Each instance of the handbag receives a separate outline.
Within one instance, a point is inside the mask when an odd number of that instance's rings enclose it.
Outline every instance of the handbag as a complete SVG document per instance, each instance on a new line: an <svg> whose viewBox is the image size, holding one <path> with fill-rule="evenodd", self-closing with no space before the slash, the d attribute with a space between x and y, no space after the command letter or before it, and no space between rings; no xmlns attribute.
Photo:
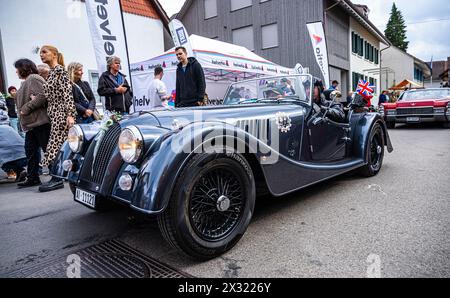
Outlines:
<svg viewBox="0 0 450 298"><path fill-rule="evenodd" d="M93 117L95 121L102 120L102 116L101 115L97 109L98 108L94 108L93 111L93 113L91 117ZM80 86L79 86L75 83L74 82L74 86L76 86L81 93L85 100L85 101L89 102L89 101L83 91Z"/></svg>

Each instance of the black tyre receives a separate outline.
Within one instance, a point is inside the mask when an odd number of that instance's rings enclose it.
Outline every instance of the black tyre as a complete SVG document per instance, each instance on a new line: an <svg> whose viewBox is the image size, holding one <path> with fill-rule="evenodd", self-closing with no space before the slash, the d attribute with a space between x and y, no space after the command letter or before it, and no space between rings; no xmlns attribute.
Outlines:
<svg viewBox="0 0 450 298"><path fill-rule="evenodd" d="M366 149L366 157L368 161L367 165L366 165L359 170L360 174L367 177L371 177L377 175L381 169L384 157L385 147L385 139L383 130L380 124L376 123L372 128L371 133L370 131L369 141L368 145Z"/></svg>
<svg viewBox="0 0 450 298"><path fill-rule="evenodd" d="M394 122L386 122L386 125L388 129L395 129L396 125L396 123Z"/></svg>
<svg viewBox="0 0 450 298"><path fill-rule="evenodd" d="M158 216L159 227L164 237L173 247L198 260L207 260L219 256L233 247L239 240L246 230L252 217L255 203L255 186L254 177L250 165L240 154L199 154L192 158L179 176L168 206L164 213Z"/></svg>

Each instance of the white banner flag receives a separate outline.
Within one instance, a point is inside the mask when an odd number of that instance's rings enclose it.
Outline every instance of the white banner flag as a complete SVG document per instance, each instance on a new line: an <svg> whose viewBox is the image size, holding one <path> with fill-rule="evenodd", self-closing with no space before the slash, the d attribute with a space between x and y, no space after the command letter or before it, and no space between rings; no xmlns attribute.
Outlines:
<svg viewBox="0 0 450 298"><path fill-rule="evenodd" d="M325 88L328 89L330 85L329 68L327 49L326 40L322 22L315 22L313 23L308 23L307 26L310 36L316 60L323 75Z"/></svg>
<svg viewBox="0 0 450 298"><path fill-rule="evenodd" d="M125 37L120 4L120 0L86 0L86 6L88 19L96 57L99 72L103 72L107 70L107 57L116 56L121 59L121 72L126 75L130 84L131 84L131 80L129 74L128 57L126 47Z"/></svg>
<svg viewBox="0 0 450 298"><path fill-rule="evenodd" d="M187 51L188 57L194 57L194 53L189 37L188 33L182 22L176 19L173 19L169 24L169 28L176 48L180 46L185 47Z"/></svg>

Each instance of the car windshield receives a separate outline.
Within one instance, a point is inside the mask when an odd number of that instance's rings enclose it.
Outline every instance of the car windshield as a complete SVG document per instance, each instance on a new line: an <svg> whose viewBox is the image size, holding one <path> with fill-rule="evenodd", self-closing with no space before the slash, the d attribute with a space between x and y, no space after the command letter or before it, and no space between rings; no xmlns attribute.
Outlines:
<svg viewBox="0 0 450 298"><path fill-rule="evenodd" d="M425 99L435 99L450 98L450 89L435 89L431 90L426 90L408 91L403 94L401 100L407 101Z"/></svg>
<svg viewBox="0 0 450 298"><path fill-rule="evenodd" d="M247 81L240 82L230 85L224 98L224 105L250 104L255 103L271 103L275 101L279 103L288 102L302 102L309 103L311 95L311 75L294 75L290 76L265 77Z"/></svg>

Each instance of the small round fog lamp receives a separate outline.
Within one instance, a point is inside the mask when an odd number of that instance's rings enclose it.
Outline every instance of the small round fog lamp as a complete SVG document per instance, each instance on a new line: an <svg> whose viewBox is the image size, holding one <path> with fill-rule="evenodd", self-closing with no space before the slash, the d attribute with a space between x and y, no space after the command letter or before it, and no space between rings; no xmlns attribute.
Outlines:
<svg viewBox="0 0 450 298"><path fill-rule="evenodd" d="M73 162L70 160L65 160L62 165L63 170L67 172L71 171L73 167Z"/></svg>
<svg viewBox="0 0 450 298"><path fill-rule="evenodd" d="M131 190L133 185L133 181L132 177L128 174L124 174L120 177L119 182L119 186L121 190L125 191L129 191Z"/></svg>

